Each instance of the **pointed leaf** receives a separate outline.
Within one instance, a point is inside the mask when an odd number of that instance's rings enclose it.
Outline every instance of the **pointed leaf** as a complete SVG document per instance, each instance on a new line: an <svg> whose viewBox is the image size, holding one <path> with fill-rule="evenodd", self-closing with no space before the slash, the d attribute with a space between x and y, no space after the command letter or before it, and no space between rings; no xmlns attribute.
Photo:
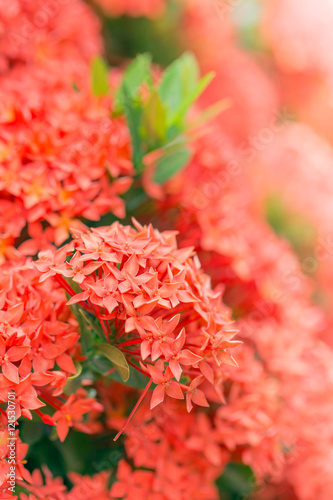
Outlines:
<svg viewBox="0 0 333 500"><path fill-rule="evenodd" d="M143 156L143 152L141 150L141 138L139 133L142 116L142 109L141 105L132 99L130 95L130 91L125 84L123 87L123 95L124 107L126 118L130 132L132 141L132 146L133 154L132 152L134 166L138 170L140 167Z"/></svg>
<svg viewBox="0 0 333 500"><path fill-rule="evenodd" d="M183 168L188 162L190 158L190 152L187 148L183 148L179 150L168 155L162 157L158 162L158 164L154 174L154 181L160 184L164 183Z"/></svg>
<svg viewBox="0 0 333 500"><path fill-rule="evenodd" d="M148 142L154 144L164 141L166 134L166 113L164 108L160 97L156 90L154 91L151 96L146 107L143 112L142 119L142 132L143 136L147 138Z"/></svg>
<svg viewBox="0 0 333 500"><path fill-rule="evenodd" d="M199 82L194 90L187 95L185 97L182 103L174 117L173 122L177 123L183 120L188 109L194 102L203 92L207 87L213 79L215 77L215 73L211 72L204 76Z"/></svg>
<svg viewBox="0 0 333 500"><path fill-rule="evenodd" d="M71 305L70 308L74 314L78 322L80 335L80 342L82 347L82 351L83 355L86 355L93 344L92 332L89 330L88 326L89 322L85 321L86 316L84 314L85 311L77 305Z"/></svg>
<svg viewBox="0 0 333 500"><path fill-rule="evenodd" d="M137 92L141 85L146 82L149 82L150 78L150 74L151 56L148 54L140 54L127 67L125 71L123 80L122 85L117 93L115 101L115 106L118 113L124 108L124 88L126 88L129 98L132 99L137 96Z"/></svg>
<svg viewBox="0 0 333 500"><path fill-rule="evenodd" d="M232 99L226 98L215 103L204 110L200 115L197 120L193 121L195 122L191 124L191 129L195 128L213 119L223 112L228 109L232 106Z"/></svg>
<svg viewBox="0 0 333 500"><path fill-rule="evenodd" d="M130 375L130 371L129 366L123 353L117 348L109 344L97 344L96 347L98 352L102 354L114 364L117 370L121 376L124 382L128 381Z"/></svg>
<svg viewBox="0 0 333 500"><path fill-rule="evenodd" d="M198 64L192 53L185 53L168 67L164 73L159 89L159 93L163 102L167 108L168 126L170 126L174 123L175 118L185 99L194 89L197 84L199 76L199 71Z"/></svg>
<svg viewBox="0 0 333 500"><path fill-rule="evenodd" d="M98 97L103 96L107 94L109 89L108 80L108 69L106 63L101 57L97 57L93 59L91 67L91 81L93 94Z"/></svg>

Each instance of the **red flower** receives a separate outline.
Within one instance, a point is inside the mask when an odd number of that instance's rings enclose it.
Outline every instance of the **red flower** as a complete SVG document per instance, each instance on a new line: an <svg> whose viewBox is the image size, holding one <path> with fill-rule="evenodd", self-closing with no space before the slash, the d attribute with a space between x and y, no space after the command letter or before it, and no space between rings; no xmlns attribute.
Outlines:
<svg viewBox="0 0 333 500"><path fill-rule="evenodd" d="M86 232L74 231L75 237L73 242L63 247L52 256L42 252L36 266L42 273L40 280L55 275L72 297L67 304L80 304L92 314L97 315L107 341L122 350L132 366L139 371L143 370L158 386L153 393L152 408L163 401L165 394L175 398L183 398L183 390L187 391L187 405L189 411L192 407L192 401L200 405L208 404L203 392L196 388L206 379L214 385L214 373L222 375L220 367L223 362L236 363L226 350L239 344L230 340L236 332L230 329L229 311L221 302L221 295L210 288L208 277L200 270L198 261L190 258L193 253L192 248L178 249L172 232L159 233L150 226L144 228L134 220L136 229L116 223L109 227L101 227ZM75 278L78 272L80 278L75 280L81 290L78 294L62 279L62 275ZM139 365L144 359L147 365Z"/></svg>
<svg viewBox="0 0 333 500"><path fill-rule="evenodd" d="M91 411L103 411L103 406L95 401L94 398L87 398L81 393L79 397L73 393L61 407L53 416L53 420L57 422L57 431L60 441L64 441L70 428L74 426L83 432L89 432L89 427L83 423L83 415Z"/></svg>

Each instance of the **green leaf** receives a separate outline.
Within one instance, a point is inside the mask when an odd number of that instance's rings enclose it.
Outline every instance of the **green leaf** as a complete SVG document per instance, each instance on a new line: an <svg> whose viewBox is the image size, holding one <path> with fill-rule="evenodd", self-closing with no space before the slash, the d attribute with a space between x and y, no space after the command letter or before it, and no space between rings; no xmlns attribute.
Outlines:
<svg viewBox="0 0 333 500"><path fill-rule="evenodd" d="M31 420L24 419L24 424L23 422L23 418L20 422L20 437L24 443L28 444L29 446L38 441L42 437L44 430L44 425L42 421L35 418Z"/></svg>
<svg viewBox="0 0 333 500"><path fill-rule="evenodd" d="M177 60L169 66L165 71L158 91L162 101L167 107L168 115L170 115L176 111L180 105L182 100L183 91L181 85L181 68L178 60Z"/></svg>
<svg viewBox="0 0 333 500"><path fill-rule="evenodd" d="M217 485L220 492L223 493L223 498L233 500L237 500L240 498L244 498L250 495L254 490L256 486L255 477L250 467L242 464L230 462L226 467L222 475L217 481Z"/></svg>
<svg viewBox="0 0 333 500"><path fill-rule="evenodd" d="M132 63L127 66L125 73L123 82L129 90L132 97L134 96L139 88L144 82L148 82L150 78L150 72L151 58L150 54L139 54L136 58Z"/></svg>
<svg viewBox="0 0 333 500"><path fill-rule="evenodd" d="M84 320L87 326L88 325L93 329L91 330L95 331L97 326L92 315L84 309L79 306L78 307L78 313L79 317L83 318L83 322ZM103 337L101 326L99 324L99 333L101 333Z"/></svg>
<svg viewBox="0 0 333 500"><path fill-rule="evenodd" d="M181 58L182 62L183 82L184 88L190 90L194 88L200 76L200 71L198 62L196 58L193 53L189 52L185 52Z"/></svg>
<svg viewBox="0 0 333 500"><path fill-rule="evenodd" d="M96 356L89 360L89 367L92 371L93 379L94 379L96 375L104 377L106 372L110 371L110 361L104 357L102 357ZM110 376L109 374L108 377Z"/></svg>
<svg viewBox="0 0 333 500"><path fill-rule="evenodd" d="M121 376L124 382L128 381L130 374L130 369L125 357L121 351L116 347L109 344L97 344L96 347L98 352L100 353L112 362Z"/></svg>
<svg viewBox="0 0 333 500"><path fill-rule="evenodd" d="M184 146L185 117L189 107L206 87L213 77L212 73L199 80L199 67L194 55L186 53L167 67L158 90L152 88L151 65L150 57L145 54L138 57L127 69L120 89L117 96L118 103L124 110L131 136L132 144L132 158L135 169L140 174L144 168L143 159L146 154L158 149L169 149L159 161L157 167L154 178L157 183L163 183L176 173L185 165L189 158L189 152ZM138 89L143 82L148 82L150 86L150 97L147 103L138 95ZM177 149L173 148L176 141L178 144Z"/></svg>
<svg viewBox="0 0 333 500"><path fill-rule="evenodd" d="M93 59L91 67L91 71L92 89L94 95L98 97L103 96L107 94L109 90L108 79L108 68L105 62L102 58L98 56Z"/></svg>
<svg viewBox="0 0 333 500"><path fill-rule="evenodd" d="M115 381L120 383L124 383L123 379L120 375L118 371L113 372L108 374L106 378L105 377L105 373L110 371L110 361L104 357L96 357L89 361L89 366L92 370L93 374L93 379L96 374L100 377L104 377L104 379ZM125 382L127 386L139 389L143 389L147 386L148 377L142 373L134 369L131 369L129 378Z"/></svg>
<svg viewBox="0 0 333 500"><path fill-rule="evenodd" d="M190 53L185 53L175 61L165 70L159 89L159 93L164 104L166 105L171 116L178 110L187 92L192 91L197 83L199 75L198 65L194 56Z"/></svg>
<svg viewBox="0 0 333 500"><path fill-rule="evenodd" d="M80 307L76 305L71 305L70 308L74 314L77 320L79 325L80 337L80 341L82 348L82 352L85 356L87 354L93 343L92 336L91 332L88 327L81 312L81 311Z"/></svg>
<svg viewBox="0 0 333 500"><path fill-rule="evenodd" d="M150 143L156 144L163 143L166 136L166 114L160 97L157 91L154 91L151 96L148 103L143 112L142 119L142 135L147 138Z"/></svg>
<svg viewBox="0 0 333 500"><path fill-rule="evenodd" d="M77 320L79 325L80 337L80 341L82 348L82 352L85 356L91 350L97 338L105 338L100 324L96 321L94 321L95 318L81 307L77 304L75 304L70 306L70 308L74 314Z"/></svg>
<svg viewBox="0 0 333 500"><path fill-rule="evenodd" d="M82 382L80 378L79 377L77 378L72 380L68 379L65 385L63 390L64 394L68 395L69 396L72 394L76 393L78 389L82 386Z"/></svg>
<svg viewBox="0 0 333 500"><path fill-rule="evenodd" d="M120 110L124 107L124 88L126 88L127 94L130 99L134 99L137 95L137 92L141 85L146 82L150 83L150 76L151 56L148 54L140 54L127 67L125 71L121 87L119 89L116 95L115 102L115 106L118 112Z"/></svg>
<svg viewBox="0 0 333 500"><path fill-rule="evenodd" d="M65 385L63 390L65 394L70 395L76 392L82 384L80 378L79 378L81 374L83 369L81 364L77 362L75 362L76 372L75 374L68 378Z"/></svg>
<svg viewBox="0 0 333 500"><path fill-rule="evenodd" d="M178 110L173 117L173 122L178 123L183 120L188 109L192 105L208 86L215 76L215 72L211 72L204 76L198 83L193 90L184 97L183 101Z"/></svg>
<svg viewBox="0 0 333 500"><path fill-rule="evenodd" d="M144 389L146 386L148 381L148 377L136 370L134 370L136 369L130 370L130 376L126 383L127 386L139 389ZM110 379L121 383L123 381L122 380L118 372L115 372L109 375Z"/></svg>
<svg viewBox="0 0 333 500"><path fill-rule="evenodd" d="M182 169L186 165L189 160L190 156L190 152L187 148L183 148L164 156L159 160L158 165L155 171L154 176L154 181L160 184L164 183L166 181Z"/></svg>
<svg viewBox="0 0 333 500"><path fill-rule="evenodd" d="M139 103L138 103L132 99L126 85L124 85L123 90L124 101L124 105L125 113L129 129L131 134L133 155L133 159L134 167L139 171L142 162L143 154L141 147L140 127L142 118L142 109Z"/></svg>
<svg viewBox="0 0 333 500"><path fill-rule="evenodd" d="M44 464L47 464L48 468L55 477L61 476L66 477L67 470L63 455L62 454L63 447L59 448L59 441L53 441L44 434L38 441L30 446L26 458L32 470L37 469L41 470ZM52 427L52 431L56 431L56 427Z"/></svg>
<svg viewBox="0 0 333 500"><path fill-rule="evenodd" d="M166 108L167 112L167 125L169 127L175 124L179 124L183 121L186 111L202 92L211 81L213 74L207 75L199 81L199 66L193 54L189 53L185 53L178 59L171 64L165 71L158 91L162 101Z"/></svg>
<svg viewBox="0 0 333 500"><path fill-rule="evenodd" d="M192 123L190 129L196 128L204 123L213 119L230 107L232 105L232 101L228 98L225 98L215 103L204 110L199 117L199 118Z"/></svg>

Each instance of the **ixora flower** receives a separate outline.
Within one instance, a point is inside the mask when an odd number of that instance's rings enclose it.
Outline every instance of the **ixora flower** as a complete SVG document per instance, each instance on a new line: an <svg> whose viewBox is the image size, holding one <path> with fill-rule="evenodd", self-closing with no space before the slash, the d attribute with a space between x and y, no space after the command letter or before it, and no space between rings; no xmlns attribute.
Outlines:
<svg viewBox="0 0 333 500"><path fill-rule="evenodd" d="M60 0L45 2L21 0L14 0L9 4L4 0L0 0L0 10L1 14L0 25L0 71L10 71L14 64L24 64L25 69L27 64L37 64L50 70L65 73L74 73L88 63L90 59L102 50L100 31L100 24L87 5L79 0ZM76 20L80 18L80 24ZM81 37L84 31L85 36Z"/></svg>
<svg viewBox="0 0 333 500"><path fill-rule="evenodd" d="M25 457L28 450L28 445L23 443L22 442L19 436L18 430L12 431L8 426L8 420L6 416L0 415L0 499L13 497L8 493L11 486L11 481L15 476L15 481L24 481L27 483L31 483L32 479L29 471L25 467L26 462ZM13 474L13 467L15 467L15 474Z"/></svg>
<svg viewBox="0 0 333 500"><path fill-rule="evenodd" d="M30 420L35 412L45 424L57 425L59 439L64 440L69 427L77 427L83 432L89 432L89 423L83 423L82 415L91 411L100 412L103 408L92 398L88 398L85 389L80 389L68 397L64 392L65 385L76 372L75 363L83 359L78 342L77 323L74 316L66 306L66 295L59 285L51 282L39 283L40 274L31 260L1 266L0 289L0 405L0 414L6 417L6 407L9 391L14 391L16 403L15 407L16 419L22 415ZM54 417L42 413L41 408L47 406L56 410Z"/></svg>
<svg viewBox="0 0 333 500"><path fill-rule="evenodd" d="M151 409L162 403L166 395L178 399L186 397L188 412L194 403L201 406L208 406L205 391L206 383L213 387L216 394L222 402L223 363L237 365L229 350L241 343L232 339L236 332L232 327L229 309L222 303L221 294L210 287L210 278L201 271L199 262L192 248L177 248L175 231L160 232L151 226L142 226L133 219L134 227L121 225L117 222L110 226L93 229L84 232L73 230L74 240L54 253L50 251L40 252L36 267L41 273L41 282L54 275L70 296L69 305L79 305L86 318L97 318L105 343L96 347L126 374L129 365L149 378L142 398L152 383L156 384L151 400Z"/></svg>
<svg viewBox="0 0 333 500"><path fill-rule="evenodd" d="M22 243L19 250L26 255L35 255L39 250L62 244L68 237L68 227L84 227L79 219L99 220L102 215L110 212L120 218L125 216L124 202L120 196L131 186L133 171L129 131L123 117L111 117L114 105L110 97L97 98L84 79L78 80L79 90L74 90L71 77L51 73L41 68L18 66L0 83L0 120L2 124L0 134L0 189L1 193L0 260L13 258L13 241L20 236L22 229L26 226L30 238ZM110 74L110 80L117 79L119 75L116 70ZM43 233L42 223L49 225ZM7 214L14 214L10 219Z"/></svg>
<svg viewBox="0 0 333 500"><path fill-rule="evenodd" d="M142 467L149 476L141 476L143 483L151 495L146 494L143 498L154 498L184 500L188 498L199 500L211 500L219 498L215 483L230 458L230 454L223 446L223 441L217 433L210 415L204 409L188 413L181 401L169 400L166 404L151 411L147 403L143 403L127 428L124 442L127 457L134 469L122 460L118 463L117 480L111 488L112 497L119 498L136 498L132 489L132 485L138 482ZM106 386L106 400L113 403L108 412L108 426L118 428L121 424L119 420L119 406L113 395L118 391L111 384L111 388Z"/></svg>
<svg viewBox="0 0 333 500"><path fill-rule="evenodd" d="M204 411L188 413L180 401L170 400L166 404L151 411L147 402L143 402L128 427L124 442L127 460L122 458L114 463L113 481L110 485L109 471L90 477L85 477L70 472L69 477L74 486L68 494L60 478L53 479L45 470L45 485L38 470L32 472L32 482L25 484L26 489L35 494L47 493L47 488L53 488L54 499L58 500L56 493L63 493L59 500L78 500L83 497L80 492L84 491L84 498L93 499L93 492L100 498L120 499L185 500L214 500L219 497L215 482L223 470L231 455L221 447L222 441L217 434L209 415ZM108 418L107 428L118 428L126 417L119 419L119 396L124 403L133 389L127 388L120 392L118 384L107 385L101 381L104 394Z"/></svg>

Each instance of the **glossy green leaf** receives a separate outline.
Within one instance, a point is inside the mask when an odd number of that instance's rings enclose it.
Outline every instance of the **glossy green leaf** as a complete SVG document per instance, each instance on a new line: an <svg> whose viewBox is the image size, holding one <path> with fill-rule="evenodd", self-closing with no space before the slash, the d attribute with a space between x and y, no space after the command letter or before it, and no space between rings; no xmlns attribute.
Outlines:
<svg viewBox="0 0 333 500"><path fill-rule="evenodd" d="M77 304L69 306L71 310L74 314L78 322L79 328L80 337L80 341L82 348L82 352L85 356L93 344L92 332L90 331L86 320L82 312L83 310Z"/></svg>
<svg viewBox="0 0 333 500"><path fill-rule="evenodd" d="M127 66L125 73L123 82L129 90L132 97L134 96L138 89L144 82L148 82L150 78L150 74L151 56L148 54L139 54L136 58L132 63Z"/></svg>
<svg viewBox="0 0 333 500"><path fill-rule="evenodd" d="M175 61L165 70L159 89L159 93L163 102L167 106L170 116L173 116L177 111L181 105L185 97L187 92L192 92L198 82L199 74L198 64L192 53L185 53Z"/></svg>
<svg viewBox="0 0 333 500"><path fill-rule="evenodd" d="M141 147L140 127L142 118L142 109L138 102L134 101L131 97L126 85L124 85L123 90L124 101L124 105L125 113L129 129L131 134L133 155L133 162L136 169L140 170L143 154Z"/></svg>
<svg viewBox="0 0 333 500"><path fill-rule="evenodd" d="M168 116L171 116L179 107L182 101L183 93L181 82L181 68L178 60L177 60L169 66L165 71L158 91L162 101L165 105L167 109Z"/></svg>
<svg viewBox="0 0 333 500"><path fill-rule="evenodd" d="M156 143L164 141L166 134L166 114L160 97L156 90L154 91L151 96L148 103L143 112L142 119L142 132L149 142Z"/></svg>
<svg viewBox="0 0 333 500"><path fill-rule="evenodd" d="M125 96L124 93L124 88L126 88L127 98L134 99L136 96L138 90L142 84L146 82L150 83L151 73L151 56L148 54L139 54L127 67L125 71L121 87L119 89L116 95L115 106L118 111L123 109Z"/></svg>
<svg viewBox="0 0 333 500"><path fill-rule="evenodd" d="M123 381L126 382L128 381L130 375L130 371L129 366L123 353L116 347L109 344L96 344L97 352L100 353L112 362L122 378Z"/></svg>
<svg viewBox="0 0 333 500"><path fill-rule="evenodd" d="M184 88L190 91L195 88L197 82L198 82L200 75L200 70L198 62L196 58L193 53L189 52L185 52L180 59L181 59L182 63L182 75L183 75L182 79Z"/></svg>
<svg viewBox="0 0 333 500"><path fill-rule="evenodd" d="M82 348L83 355L87 355L94 345L94 343L100 339L104 339L105 337L101 326L98 319L89 313L87 311L77 304L75 304L70 306L70 308L74 314L77 320L79 325L80 337L80 341Z"/></svg>
<svg viewBox="0 0 333 500"><path fill-rule="evenodd" d="M204 91L210 83L215 76L216 75L212 72L204 76L198 83L192 91L186 93L182 102L179 108L173 117L173 122L178 123L184 120L187 111L190 107L198 98Z"/></svg>
<svg viewBox="0 0 333 500"><path fill-rule="evenodd" d="M158 165L154 174L154 181L159 184L163 183L169 179L178 172L186 165L189 160L190 156L190 152L187 148L183 148L164 156L159 160Z"/></svg>
<svg viewBox="0 0 333 500"><path fill-rule="evenodd" d="M94 95L98 97L103 96L107 94L109 90L108 79L108 69L107 65L101 57L97 57L92 60L91 70L92 90Z"/></svg>
<svg viewBox="0 0 333 500"><path fill-rule="evenodd" d="M125 113L132 140L132 157L135 169L140 174L144 168L143 159L146 154L159 149L165 149L164 155L159 161L154 176L155 183L162 183L166 181L181 169L189 161L189 152L184 145L185 118L188 109L213 78L212 73L199 80L199 66L193 54L185 53L167 68L157 89L152 87L151 64L150 57L144 54L138 57L126 70L121 87L117 95L118 104ZM150 98L146 101L140 97L138 90L144 82L150 85ZM173 146L178 143L177 148Z"/></svg>
<svg viewBox="0 0 333 500"><path fill-rule="evenodd" d="M207 75L199 81L199 67L196 59L192 53L185 53L165 70L160 86L158 91L162 101L166 108L167 112L167 125L169 127L175 124L180 124L184 119L186 112L191 105L203 91L212 79L213 74Z"/></svg>

